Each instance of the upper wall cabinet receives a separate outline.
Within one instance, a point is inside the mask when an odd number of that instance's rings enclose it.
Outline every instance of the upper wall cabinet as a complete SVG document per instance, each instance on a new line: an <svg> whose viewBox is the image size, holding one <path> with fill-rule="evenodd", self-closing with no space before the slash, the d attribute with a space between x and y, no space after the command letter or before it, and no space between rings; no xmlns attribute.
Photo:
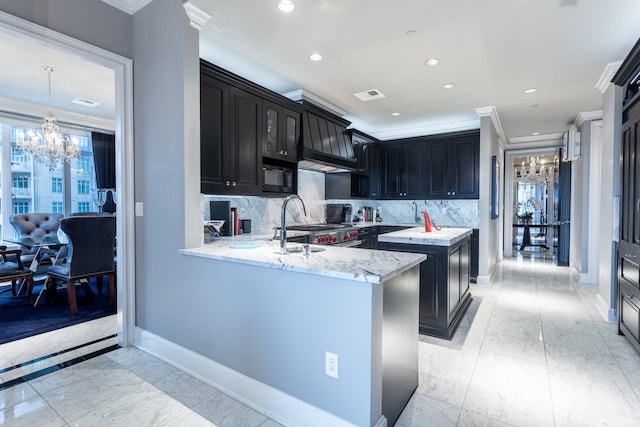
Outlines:
<svg viewBox="0 0 640 427"><path fill-rule="evenodd" d="M292 162L297 162L297 149L300 139L300 130L301 116L299 112L287 108L272 102L264 101L263 106L264 113L263 115L265 127L264 133L263 156L276 159Z"/></svg>
<svg viewBox="0 0 640 427"><path fill-rule="evenodd" d="M464 135L431 142L426 145L426 199L477 199L479 195L479 133Z"/></svg>
<svg viewBox="0 0 640 427"><path fill-rule="evenodd" d="M425 172L424 168L425 162L425 144L417 142L386 145L382 145L381 160L381 198L386 199L397 199L406 198L410 199L423 198L425 193Z"/></svg>
<svg viewBox="0 0 640 427"><path fill-rule="evenodd" d="M256 194L260 192L260 177L261 161L259 148L262 141L262 104L260 99L250 93L229 85L208 75L201 75L201 191L206 194Z"/></svg>
<svg viewBox="0 0 640 427"><path fill-rule="evenodd" d="M201 191L206 194L227 194L272 196L273 193L263 191L263 163L280 164L295 169L301 132L301 106L290 100L205 61L201 60L201 95L200 99L201 131Z"/></svg>
<svg viewBox="0 0 640 427"><path fill-rule="evenodd" d="M479 131L473 131L389 141L380 144L380 199L477 199L479 195Z"/></svg>

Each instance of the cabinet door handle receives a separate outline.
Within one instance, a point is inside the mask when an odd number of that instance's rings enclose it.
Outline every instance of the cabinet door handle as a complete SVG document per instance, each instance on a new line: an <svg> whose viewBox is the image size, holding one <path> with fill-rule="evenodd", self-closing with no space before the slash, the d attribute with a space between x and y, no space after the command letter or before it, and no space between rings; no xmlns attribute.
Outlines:
<svg viewBox="0 0 640 427"><path fill-rule="evenodd" d="M624 298L625 297L628 299L634 299L635 297L635 296L629 293L628 294L624 294Z"/></svg>
<svg viewBox="0 0 640 427"><path fill-rule="evenodd" d="M625 258L633 259L637 258L637 255L632 253L628 253L623 256Z"/></svg>
<svg viewBox="0 0 640 427"><path fill-rule="evenodd" d="M225 183L226 186L230 186L230 181L227 180Z"/></svg>
<svg viewBox="0 0 640 427"><path fill-rule="evenodd" d="M637 199L636 208L637 212L640 212L640 198Z"/></svg>
<svg viewBox="0 0 640 427"><path fill-rule="evenodd" d="M232 186L235 187L236 186L236 182L234 182L236 181L232 182Z"/></svg>
<svg viewBox="0 0 640 427"><path fill-rule="evenodd" d="M451 192L447 192L447 195L451 195Z"/></svg>
<svg viewBox="0 0 640 427"><path fill-rule="evenodd" d="M280 150L279 154L282 155L284 154L284 151L282 150Z"/></svg>
<svg viewBox="0 0 640 427"><path fill-rule="evenodd" d="M455 191L450 194L454 195L456 194L456 193Z"/></svg>
<svg viewBox="0 0 640 427"><path fill-rule="evenodd" d="M287 156L288 156L288 152L286 151L284 151L284 155Z"/></svg>

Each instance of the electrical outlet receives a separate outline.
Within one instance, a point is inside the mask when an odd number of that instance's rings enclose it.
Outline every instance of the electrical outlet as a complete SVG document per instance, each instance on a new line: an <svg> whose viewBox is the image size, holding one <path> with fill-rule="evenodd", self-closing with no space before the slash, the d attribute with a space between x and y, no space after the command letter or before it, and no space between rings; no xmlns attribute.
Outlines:
<svg viewBox="0 0 640 427"><path fill-rule="evenodd" d="M338 355L327 351L325 354L325 371L326 375L336 378L338 378Z"/></svg>

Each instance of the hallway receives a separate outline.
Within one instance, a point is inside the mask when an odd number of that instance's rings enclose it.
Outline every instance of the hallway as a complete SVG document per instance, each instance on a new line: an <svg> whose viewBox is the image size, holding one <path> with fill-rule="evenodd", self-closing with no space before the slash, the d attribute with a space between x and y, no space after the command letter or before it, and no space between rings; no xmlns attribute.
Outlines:
<svg viewBox="0 0 640 427"><path fill-rule="evenodd" d="M491 288L472 285L473 301L452 342L421 336L419 386L396 426L635 426L640 424L640 357L617 332L617 325L606 323L594 307L594 286L580 285L567 268L528 258L504 259ZM196 379L137 349L118 349L63 369L2 390L0 385L0 426L42 425L167 425L276 426L275 422ZM6 347L0 346L0 359L7 359Z"/></svg>

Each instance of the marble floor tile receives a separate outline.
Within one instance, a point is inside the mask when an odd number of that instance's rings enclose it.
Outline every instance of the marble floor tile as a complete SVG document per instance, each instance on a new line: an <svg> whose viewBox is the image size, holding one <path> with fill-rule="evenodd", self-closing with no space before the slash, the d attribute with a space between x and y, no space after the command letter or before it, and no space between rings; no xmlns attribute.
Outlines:
<svg viewBox="0 0 640 427"><path fill-rule="evenodd" d="M435 399L460 407L462 407L472 376L472 372L467 370L461 370L453 368L444 364L433 364L419 374L418 388L416 392Z"/></svg>
<svg viewBox="0 0 640 427"><path fill-rule="evenodd" d="M595 376L576 371L549 366L549 379L551 391L554 401L558 399L565 399L594 408L638 419L640 424L640 401L628 381L611 381Z"/></svg>
<svg viewBox="0 0 640 427"><path fill-rule="evenodd" d="M510 424L491 418L485 416L466 409L462 409L459 420L457 424L458 427L510 427L514 424Z"/></svg>
<svg viewBox="0 0 640 427"><path fill-rule="evenodd" d="M395 427L409 427L456 426L461 412L461 408L423 395L419 393L415 393L396 422Z"/></svg>
<svg viewBox="0 0 640 427"><path fill-rule="evenodd" d="M605 410L588 405L575 402L567 399L555 398L554 403L555 427L600 427L604 426L619 427L638 427L640 420L637 418L626 417L610 410Z"/></svg>
<svg viewBox="0 0 640 427"><path fill-rule="evenodd" d="M595 307L596 287L579 283L569 269L538 259L520 257L502 260L491 286L470 285L473 300L451 341L422 335L419 339L419 387L397 422L398 427L417 426L559 426L640 426L640 356L624 337L617 335L617 325L606 322ZM247 426L278 427L278 423L237 400L135 347L116 350L36 379L0 391L0 425L17 426L104 426L137 425L148 426ZM98 321L86 328L58 331L0 346L0 369L85 342L99 332L106 336L116 333L115 316ZM23 372L29 372L46 365L34 364ZM16 376L0 375L0 383ZM73 351L66 358L82 354Z"/></svg>
<svg viewBox="0 0 640 427"><path fill-rule="evenodd" d="M221 392L215 391L208 399L192 408L197 413L211 421L217 426L222 427L277 427L281 425L260 413Z"/></svg>

